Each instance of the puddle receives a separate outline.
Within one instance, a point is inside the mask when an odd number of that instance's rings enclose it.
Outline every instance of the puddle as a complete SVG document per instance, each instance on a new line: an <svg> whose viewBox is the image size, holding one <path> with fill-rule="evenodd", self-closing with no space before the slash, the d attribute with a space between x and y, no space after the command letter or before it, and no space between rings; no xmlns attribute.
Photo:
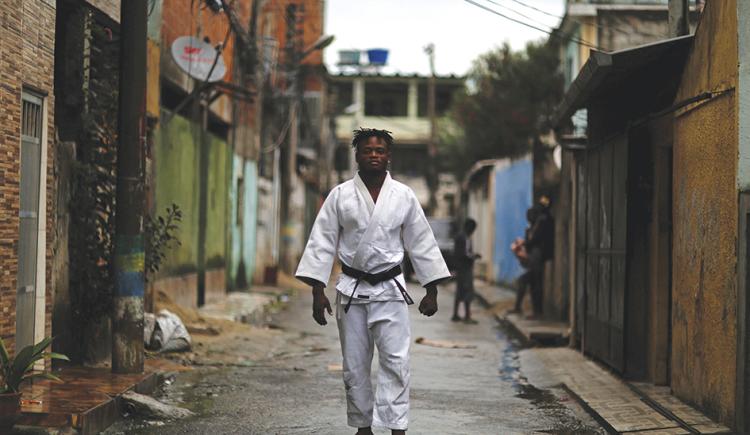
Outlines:
<svg viewBox="0 0 750 435"><path fill-rule="evenodd" d="M526 400L552 418L553 422L552 427L540 432L553 433L598 434L604 432L584 422L568 407L561 400L568 400L567 395L561 391L556 395L554 391L547 389L540 389L529 383L527 379L521 374L521 368L519 352L530 346L521 336L516 334L514 330L501 323L496 328L497 336L503 350L501 356L498 371L499 378L510 385L514 392L516 397Z"/></svg>

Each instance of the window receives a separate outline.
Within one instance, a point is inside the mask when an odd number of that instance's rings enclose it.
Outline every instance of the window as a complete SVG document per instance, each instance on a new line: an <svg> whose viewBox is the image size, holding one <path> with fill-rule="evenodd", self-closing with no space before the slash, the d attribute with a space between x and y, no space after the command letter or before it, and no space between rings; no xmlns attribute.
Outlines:
<svg viewBox="0 0 750 435"><path fill-rule="evenodd" d="M407 116L408 88L408 83L387 83L376 82L372 83L365 83L365 116L402 117Z"/></svg>
<svg viewBox="0 0 750 435"><path fill-rule="evenodd" d="M353 104L353 84L349 82L332 83L332 94L335 104L335 114L342 114L346 108Z"/></svg>
<svg viewBox="0 0 750 435"><path fill-rule="evenodd" d="M450 108L454 95L463 85L458 84L454 85L440 84L436 84L435 97L435 106L436 116L443 116ZM418 85L418 117L428 117L428 97L427 93L428 87L427 83L422 83Z"/></svg>
<svg viewBox="0 0 750 435"><path fill-rule="evenodd" d="M423 144L414 145L410 144L396 144L392 152L393 156L391 169L394 174L403 175L413 177L420 177L427 175L427 165L428 161L427 146Z"/></svg>

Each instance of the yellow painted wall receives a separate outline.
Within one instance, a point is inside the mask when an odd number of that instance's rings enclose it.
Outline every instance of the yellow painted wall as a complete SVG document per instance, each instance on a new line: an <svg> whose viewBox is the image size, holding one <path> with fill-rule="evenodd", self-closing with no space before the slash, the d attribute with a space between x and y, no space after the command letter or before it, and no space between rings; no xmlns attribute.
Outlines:
<svg viewBox="0 0 750 435"><path fill-rule="evenodd" d="M580 27L580 39L594 46L598 46L598 29L596 26L596 16L588 16L581 19L583 24ZM590 48L582 44L579 47L580 68L582 68L588 60L590 56L591 48Z"/></svg>
<svg viewBox="0 0 750 435"><path fill-rule="evenodd" d="M149 116L156 117L160 116L160 60L161 52L158 43L148 38L147 45L147 88L146 109Z"/></svg>
<svg viewBox="0 0 750 435"><path fill-rule="evenodd" d="M730 426L734 424L737 331L736 242L738 227L738 193L736 185L738 143L737 102L733 91L713 99L694 105L676 113L674 132L672 340L672 360L671 385L677 396L699 407L711 416ZM676 100L681 101L704 92L735 88L737 81L737 33L736 0L707 2Z"/></svg>

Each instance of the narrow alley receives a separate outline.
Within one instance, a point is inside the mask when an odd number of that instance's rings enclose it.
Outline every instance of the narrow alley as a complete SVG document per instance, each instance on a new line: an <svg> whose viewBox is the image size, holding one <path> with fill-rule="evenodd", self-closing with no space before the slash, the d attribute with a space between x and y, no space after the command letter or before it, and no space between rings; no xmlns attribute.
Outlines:
<svg viewBox="0 0 750 435"><path fill-rule="evenodd" d="M750 434L750 0L0 0L0 435L255 434L618 434L635 435Z"/></svg>
<svg viewBox="0 0 750 435"><path fill-rule="evenodd" d="M230 434L351 434L353 429L347 427L344 414L345 398L340 368L341 359L335 321L323 327L316 325L310 315L311 297L307 293L291 298L287 308L275 316L273 324L282 330L283 340L274 340L279 346L268 351L268 357L244 367L220 368L202 368L179 374L175 382L165 388L161 400L191 409L198 414L193 418L160 425L140 419L127 419L109 429L106 434ZM521 343L482 309L477 326L450 322L453 293L451 284L440 289L440 311L430 319L421 315L414 309L410 310L413 337L470 346L475 348L452 349L412 344L411 420L409 434L606 433L558 387L541 391L526 383L520 372L518 353ZM409 292L419 296L420 289L412 285ZM237 347L253 345L246 342Z"/></svg>

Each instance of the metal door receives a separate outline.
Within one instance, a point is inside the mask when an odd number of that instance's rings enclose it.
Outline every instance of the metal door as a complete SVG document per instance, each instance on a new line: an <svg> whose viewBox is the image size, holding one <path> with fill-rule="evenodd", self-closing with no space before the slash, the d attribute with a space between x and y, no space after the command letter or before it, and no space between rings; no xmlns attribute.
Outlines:
<svg viewBox="0 0 750 435"><path fill-rule="evenodd" d="M17 293L16 306L16 348L20 349L34 342L37 280L37 264L39 233L39 209L43 112L43 98L24 92L22 98L21 138L20 193Z"/></svg>
<svg viewBox="0 0 750 435"><path fill-rule="evenodd" d="M580 245L578 267L578 291L585 296L577 305L583 310L579 318L583 322L584 351L606 363L616 370L622 372L624 368L624 333L627 221L627 143L624 135L586 152L584 163L578 175L578 200L579 232L577 240Z"/></svg>

